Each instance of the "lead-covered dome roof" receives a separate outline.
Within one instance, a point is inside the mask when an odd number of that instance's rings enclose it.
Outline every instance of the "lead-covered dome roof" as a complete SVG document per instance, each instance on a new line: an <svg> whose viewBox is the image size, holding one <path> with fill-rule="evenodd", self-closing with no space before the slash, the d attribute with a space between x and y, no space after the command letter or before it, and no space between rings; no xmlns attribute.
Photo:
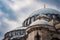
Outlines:
<svg viewBox="0 0 60 40"><path fill-rule="evenodd" d="M26 27L30 25L32 23L38 19L44 18L46 21L46 18L50 20L50 19L54 18L57 19L55 18L60 19L60 12L54 9L46 8L42 8L44 9L40 9L35 11L23 22L23 26Z"/></svg>
<svg viewBox="0 0 60 40"><path fill-rule="evenodd" d="M44 9L40 9L38 10L33 12L29 17L39 14L60 14L60 12L56 10L48 8L42 8Z"/></svg>

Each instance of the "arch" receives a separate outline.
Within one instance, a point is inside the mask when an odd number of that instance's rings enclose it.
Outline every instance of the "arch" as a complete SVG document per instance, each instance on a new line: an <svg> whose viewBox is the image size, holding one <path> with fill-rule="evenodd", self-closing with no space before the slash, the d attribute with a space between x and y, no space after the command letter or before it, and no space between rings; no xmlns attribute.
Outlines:
<svg viewBox="0 0 60 40"><path fill-rule="evenodd" d="M40 40L40 34L39 36L38 31L34 39L35 40Z"/></svg>

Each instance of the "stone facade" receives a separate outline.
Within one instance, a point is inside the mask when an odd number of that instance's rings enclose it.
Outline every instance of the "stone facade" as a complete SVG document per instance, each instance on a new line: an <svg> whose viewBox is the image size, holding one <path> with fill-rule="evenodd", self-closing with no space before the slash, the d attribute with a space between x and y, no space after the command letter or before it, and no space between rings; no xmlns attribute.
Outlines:
<svg viewBox="0 0 60 40"><path fill-rule="evenodd" d="M58 32L53 28L51 26L47 26L47 25L39 25L39 26L38 25L32 26L33 27L27 28L27 34L28 34L28 37L27 40L54 40L55 38L60 40L60 32ZM32 28L30 29L30 28ZM36 37L36 36L38 36ZM37 38L39 38L37 39ZM46 27L45 26L46 26ZM45 27L45 28L44 27ZM48 28L47 28L48 27ZM52 30L53 29L53 30ZM38 34L38 35L37 35Z"/></svg>

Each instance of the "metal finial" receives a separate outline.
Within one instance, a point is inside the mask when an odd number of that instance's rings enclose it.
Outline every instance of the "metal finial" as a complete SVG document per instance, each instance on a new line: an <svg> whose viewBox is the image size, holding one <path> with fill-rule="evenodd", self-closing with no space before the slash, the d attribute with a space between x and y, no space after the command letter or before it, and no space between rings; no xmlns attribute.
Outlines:
<svg viewBox="0 0 60 40"><path fill-rule="evenodd" d="M46 8L46 5L44 3L44 8Z"/></svg>

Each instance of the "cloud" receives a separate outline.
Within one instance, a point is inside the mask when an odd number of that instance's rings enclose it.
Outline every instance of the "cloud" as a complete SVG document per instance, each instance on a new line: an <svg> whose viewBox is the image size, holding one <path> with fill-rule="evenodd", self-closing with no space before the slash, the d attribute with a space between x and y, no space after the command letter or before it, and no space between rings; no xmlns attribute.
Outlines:
<svg viewBox="0 0 60 40"><path fill-rule="evenodd" d="M3 1L0 1L0 7L1 5L0 9L3 13L9 15L7 18L14 20L16 20L17 16L16 18L16 14L15 16L14 13L12 9Z"/></svg>
<svg viewBox="0 0 60 40"><path fill-rule="evenodd" d="M3 22L9 25L9 30L8 31L16 28L17 27L21 26L20 25L18 22L10 20L6 18L5 17Z"/></svg>
<svg viewBox="0 0 60 40"><path fill-rule="evenodd" d="M6 5L10 5L8 6L12 8L12 10L16 11L25 6L30 4L31 3L30 0L12 0L5 3L9 3ZM10 2L13 1L13 3Z"/></svg>

